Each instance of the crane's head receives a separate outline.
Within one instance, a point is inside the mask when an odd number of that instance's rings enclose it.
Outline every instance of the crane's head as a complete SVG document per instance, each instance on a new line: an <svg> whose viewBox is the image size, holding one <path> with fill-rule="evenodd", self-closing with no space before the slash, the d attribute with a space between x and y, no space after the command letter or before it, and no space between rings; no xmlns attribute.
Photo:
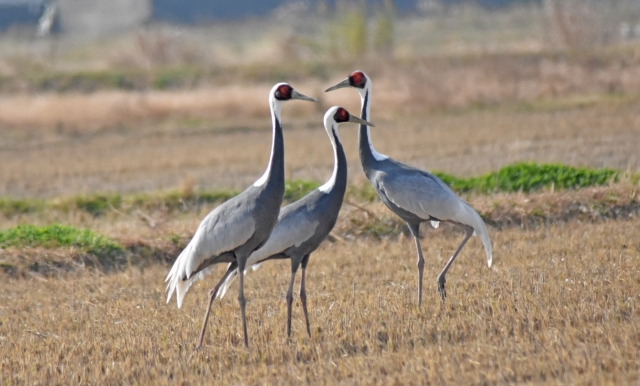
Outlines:
<svg viewBox="0 0 640 386"><path fill-rule="evenodd" d="M270 97L277 101L283 102L291 100L301 100L314 102L318 102L318 100L304 95L294 90L291 86L286 83L279 83L274 86L271 91Z"/></svg>
<svg viewBox="0 0 640 386"><path fill-rule="evenodd" d="M338 124L346 122L350 122L357 123L363 125L374 127L373 124L355 116L351 115L347 110L343 108L338 106L334 106L328 110L325 114L324 118L325 128L330 131L332 128L336 128Z"/></svg>
<svg viewBox="0 0 640 386"><path fill-rule="evenodd" d="M364 72L360 71L353 71L347 78L333 86L324 91L327 92L342 88L348 87L352 87L356 89L360 92L364 92L369 85L370 87L370 80Z"/></svg>

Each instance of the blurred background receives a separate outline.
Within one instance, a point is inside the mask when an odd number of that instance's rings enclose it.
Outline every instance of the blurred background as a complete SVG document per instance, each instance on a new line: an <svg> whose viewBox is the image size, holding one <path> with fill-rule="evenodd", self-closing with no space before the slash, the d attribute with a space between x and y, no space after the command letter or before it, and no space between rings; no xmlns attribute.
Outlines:
<svg viewBox="0 0 640 386"><path fill-rule="evenodd" d="M224 1L196 0L0 0L0 175L0 195L55 195L75 192L151 190L178 186L187 176L198 186L242 187L260 173L268 155L269 126L267 92L276 81L287 81L304 93L322 99L320 106L297 105L284 110L293 127L318 129L322 111L336 103L358 112L359 100L352 90L325 94L322 90L359 68L375 80L374 116L391 126L413 127L413 136L399 130L385 138L381 149L416 165L465 175L487 172L504 164L524 159L636 170L639 162L632 153L614 149L637 146L635 111L640 83L640 0L246 0ZM288 176L324 180L331 166L330 148L316 158L306 156L305 137L300 133L300 142L291 142ZM625 120L617 126L582 114L565 118L567 122L588 121L594 125L562 129L550 120L554 113L595 105L608 109L594 115ZM581 146L562 147L554 136L583 137ZM590 142L594 132L609 135L602 150ZM454 126L480 129L446 138ZM244 159L236 159L237 153L245 153L253 140L257 146ZM353 143L356 133L345 131L345 143ZM450 145L431 149L437 137ZM522 131L526 121L536 125L528 134ZM625 112L612 112L612 105L625 107ZM472 145L464 144L472 135L479 136ZM492 115L458 115L490 111ZM218 150L223 143L232 156ZM188 137L193 143L177 148ZM358 160L353 146L349 159Z"/></svg>

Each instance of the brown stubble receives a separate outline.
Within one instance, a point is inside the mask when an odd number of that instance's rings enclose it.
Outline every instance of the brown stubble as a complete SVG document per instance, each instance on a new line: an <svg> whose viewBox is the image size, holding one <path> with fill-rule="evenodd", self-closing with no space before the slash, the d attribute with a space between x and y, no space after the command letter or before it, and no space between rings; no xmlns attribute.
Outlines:
<svg viewBox="0 0 640 386"><path fill-rule="evenodd" d="M295 300L292 341L286 341L284 296L289 270L287 261L271 263L248 275L246 288L249 301L250 350L243 349L235 285L214 308L204 349L193 352L209 287L216 280L212 277L193 286L182 310L164 303L163 280L167 267L130 268L110 276L93 272L72 273L60 279L7 280L2 282L0 341L3 382L90 383L97 380L108 383L228 382L249 384L278 383L452 383L463 384L486 383L633 383L639 380L640 332L637 327L640 286L638 267L637 220L566 224L525 231L518 229L491 232L495 250L494 267L488 270L480 243L474 238L448 275L448 301L442 305L435 289L435 278L462 235L442 229L426 231L423 242L426 260L426 285L423 308L416 308L417 280L413 242L407 238L376 240L365 239L327 244L312 256L307 275L312 337L307 338L297 295Z"/></svg>

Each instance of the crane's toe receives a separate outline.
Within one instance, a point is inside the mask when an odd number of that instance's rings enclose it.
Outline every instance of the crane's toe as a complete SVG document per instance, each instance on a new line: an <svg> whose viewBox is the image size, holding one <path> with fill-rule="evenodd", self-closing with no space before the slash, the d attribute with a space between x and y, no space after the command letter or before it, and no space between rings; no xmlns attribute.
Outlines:
<svg viewBox="0 0 640 386"><path fill-rule="evenodd" d="M445 283L446 285L446 279L444 275L439 275L437 279L438 289L438 291L444 303L446 296Z"/></svg>

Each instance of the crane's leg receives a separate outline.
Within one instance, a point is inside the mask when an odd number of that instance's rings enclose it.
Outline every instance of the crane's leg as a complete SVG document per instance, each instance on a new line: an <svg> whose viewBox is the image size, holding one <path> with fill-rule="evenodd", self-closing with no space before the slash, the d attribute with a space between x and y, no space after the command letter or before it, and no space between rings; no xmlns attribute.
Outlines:
<svg viewBox="0 0 640 386"><path fill-rule="evenodd" d="M416 224L408 224L410 230L414 238L417 250L417 254L418 280L418 305L421 306L422 298L423 275L424 265L425 264L423 256L419 239L419 231L420 223Z"/></svg>
<svg viewBox="0 0 640 386"><path fill-rule="evenodd" d="M241 316L242 320L244 337L244 341L245 347L248 347L248 337L246 319L246 299L244 293L244 274L246 259L241 259L243 260L238 262L239 289L238 300L241 310Z"/></svg>
<svg viewBox="0 0 640 386"><path fill-rule="evenodd" d="M464 239L455 252L449 260L442 271L438 276L437 280L438 286L438 291L441 296L443 303L446 296L445 283L446 285L446 279L445 277L447 272L451 266L453 262L461 250L473 234L474 231L473 228L466 225L462 227L466 230L466 235Z"/></svg>
<svg viewBox="0 0 640 386"><path fill-rule="evenodd" d="M291 259L292 269L291 278L286 296L287 306L287 334L290 338L291 332L292 309L293 297L293 288L295 280L295 276L297 272L298 266L299 263L296 263L294 258Z"/></svg>
<svg viewBox="0 0 640 386"><path fill-rule="evenodd" d="M195 348L198 349L202 346L204 336L208 320L213 302L221 286L227 278L237 267L237 263L234 262L230 264L226 272L220 281L216 285L209 293L209 303L205 315L198 342Z"/></svg>
<svg viewBox="0 0 640 386"><path fill-rule="evenodd" d="M309 319L307 305L307 299L305 287L305 279L306 267L309 259L309 255L306 255L302 261L301 283L300 286L300 297L303 308L304 316L305 318L308 335L311 336Z"/></svg>

